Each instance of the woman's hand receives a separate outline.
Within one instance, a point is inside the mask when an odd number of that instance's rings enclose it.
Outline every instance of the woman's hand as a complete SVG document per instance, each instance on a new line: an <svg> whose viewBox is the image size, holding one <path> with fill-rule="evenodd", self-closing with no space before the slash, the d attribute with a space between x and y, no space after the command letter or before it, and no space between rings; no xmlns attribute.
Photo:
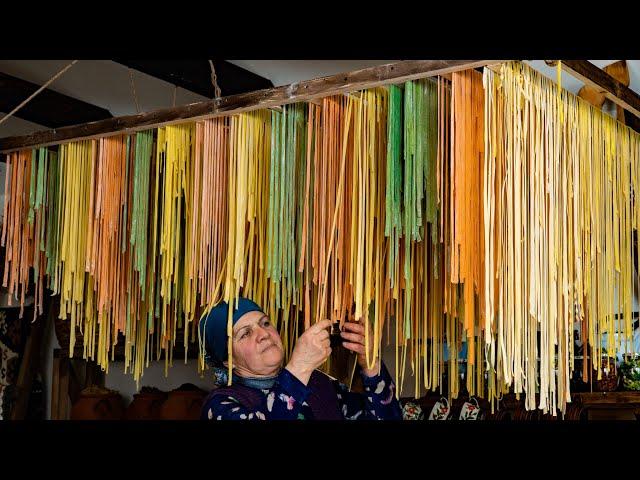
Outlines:
<svg viewBox="0 0 640 480"><path fill-rule="evenodd" d="M340 336L344 339L343 346L357 354L357 360L363 372L368 378L379 374L380 368L380 362L379 357L374 363L373 368L369 369L367 363L365 345L365 329L364 324L352 322L345 322ZM369 345L370 359L374 352L373 335L369 328Z"/></svg>
<svg viewBox="0 0 640 480"><path fill-rule="evenodd" d="M331 324L331 320L324 320L313 325L309 328L298 338L289 362L285 368L298 378L302 383L307 384L312 373L315 369L324 363L331 353L330 340L327 329Z"/></svg>

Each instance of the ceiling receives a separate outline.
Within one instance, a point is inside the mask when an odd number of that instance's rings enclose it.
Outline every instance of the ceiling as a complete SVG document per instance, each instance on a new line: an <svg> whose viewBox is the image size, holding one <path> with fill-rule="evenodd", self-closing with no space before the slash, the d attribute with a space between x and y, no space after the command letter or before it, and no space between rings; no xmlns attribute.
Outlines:
<svg viewBox="0 0 640 480"><path fill-rule="evenodd" d="M396 62L398 60L230 60L230 62L271 80L274 86L280 86L299 81L311 79L360 69L378 65Z"/></svg>

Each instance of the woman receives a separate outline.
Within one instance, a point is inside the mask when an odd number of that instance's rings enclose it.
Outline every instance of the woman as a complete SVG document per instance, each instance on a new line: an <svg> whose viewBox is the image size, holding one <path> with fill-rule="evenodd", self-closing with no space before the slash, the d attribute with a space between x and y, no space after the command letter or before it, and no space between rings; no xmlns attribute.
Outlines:
<svg viewBox="0 0 640 480"><path fill-rule="evenodd" d="M220 420L234 419L253 420L292 419L336 420L345 419L402 419L401 408L395 396L395 386L385 366L378 360L372 369L367 368L364 340L364 327L358 323L346 322L341 333L344 347L357 353L357 361L366 394L352 393L343 385L316 369L331 355L330 339L327 329L331 324L330 320L321 321L307 329L297 340L289 362L283 367L284 351L278 331L258 305L246 298L239 298L237 307L232 314L233 329L232 344L233 376L232 386L227 387L225 371L228 341L227 332L228 306L224 301L212 309L200 323L200 333L204 343L207 360L213 366L219 388L213 390L205 400L201 418Z"/></svg>

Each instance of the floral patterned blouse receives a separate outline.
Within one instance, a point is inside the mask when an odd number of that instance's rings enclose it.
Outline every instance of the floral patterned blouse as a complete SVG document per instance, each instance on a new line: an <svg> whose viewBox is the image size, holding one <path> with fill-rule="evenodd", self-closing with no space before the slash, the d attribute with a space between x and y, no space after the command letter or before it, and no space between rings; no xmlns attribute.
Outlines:
<svg viewBox="0 0 640 480"><path fill-rule="evenodd" d="M282 369L271 389L262 389L263 398L261 406L251 410L247 409L231 396L218 395L213 397L202 407L209 420L277 420L314 419L313 413L306 400L311 390L286 369ZM367 377L361 372L365 393L361 394L349 391L346 386L336 381L332 382L335 389L338 402L345 420L402 420L401 406L395 396L395 385L383 363L379 376Z"/></svg>

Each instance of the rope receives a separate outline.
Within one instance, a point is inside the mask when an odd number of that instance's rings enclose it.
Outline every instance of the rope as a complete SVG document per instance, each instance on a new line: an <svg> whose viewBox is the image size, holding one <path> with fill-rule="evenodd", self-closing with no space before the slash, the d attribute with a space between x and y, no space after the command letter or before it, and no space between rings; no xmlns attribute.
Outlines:
<svg viewBox="0 0 640 480"><path fill-rule="evenodd" d="M43 85L30 96L16 107L8 114L3 117L0 121L0 124L4 123L6 120L12 116L23 107L37 95L46 88L69 69L69 68L75 64L79 60L74 60Z"/></svg>
<svg viewBox="0 0 640 480"><path fill-rule="evenodd" d="M217 83L217 77L215 69L213 62L209 59L209 63L211 70L211 80L214 88L215 98L219 98L221 95L221 91Z"/></svg>

